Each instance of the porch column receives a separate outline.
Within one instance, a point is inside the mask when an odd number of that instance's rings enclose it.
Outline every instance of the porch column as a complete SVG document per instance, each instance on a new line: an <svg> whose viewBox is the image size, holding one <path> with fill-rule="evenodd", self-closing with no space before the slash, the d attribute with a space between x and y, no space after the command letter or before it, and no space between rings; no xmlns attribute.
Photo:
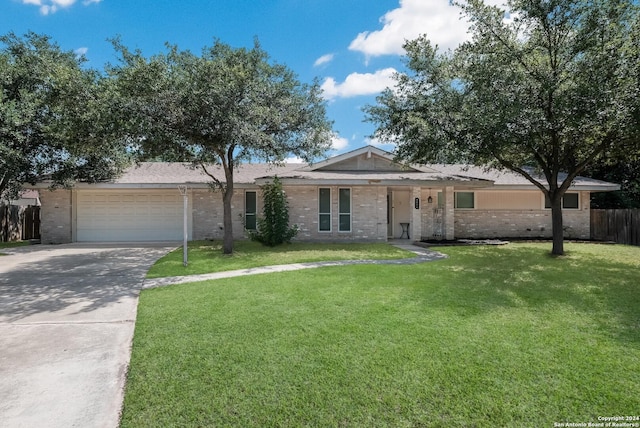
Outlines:
<svg viewBox="0 0 640 428"><path fill-rule="evenodd" d="M415 241L421 240L422 236L422 220L421 216L422 210L422 204L426 202L421 200L421 187L412 187L411 197L410 201L411 217L411 238ZM415 205L416 198L419 202L418 208Z"/></svg>
<svg viewBox="0 0 640 428"><path fill-rule="evenodd" d="M444 202L444 232L446 240L453 240L455 235L454 216L454 186L445 186L443 190Z"/></svg>

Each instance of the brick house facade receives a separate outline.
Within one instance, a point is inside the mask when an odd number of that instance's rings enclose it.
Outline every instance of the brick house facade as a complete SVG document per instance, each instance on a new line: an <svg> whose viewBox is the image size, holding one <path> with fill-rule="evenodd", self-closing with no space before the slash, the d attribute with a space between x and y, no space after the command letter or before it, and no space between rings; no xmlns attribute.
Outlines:
<svg viewBox="0 0 640 428"><path fill-rule="evenodd" d="M261 211L260 185L268 183L276 174L280 179L289 202L290 223L299 225L298 241L332 241L384 242L391 239L431 240L465 238L530 238L551 236L551 214L541 191L518 175L459 165L405 165L395 162L391 154L369 146L312 165L290 164L276 167L263 164L244 164L235 173L235 187L232 205L234 238L247 238L245 226L253 227ZM210 190L207 176L185 164L175 163L142 163L114 181L94 184L79 183L71 189L45 190L46 183L41 184L42 219L41 234L43 243L58 243L82 241L124 241L181 240L184 208L177 185L187 185L189 239L221 239L223 235L222 200L220 193ZM615 184L579 177L565 197L563 214L566 237L589 239L590 193L619 189Z"/></svg>

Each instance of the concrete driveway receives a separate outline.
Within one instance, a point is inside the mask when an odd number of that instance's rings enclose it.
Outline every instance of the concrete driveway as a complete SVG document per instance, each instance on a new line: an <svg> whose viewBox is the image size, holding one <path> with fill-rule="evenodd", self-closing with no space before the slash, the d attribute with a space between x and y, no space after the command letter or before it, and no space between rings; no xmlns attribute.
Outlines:
<svg viewBox="0 0 640 428"><path fill-rule="evenodd" d="M72 244L52 246L42 245L0 250L9 256L0 256L0 423L3 427L117 427L126 371L129 360L139 293L145 273L154 261L178 245L173 243L137 244Z"/></svg>

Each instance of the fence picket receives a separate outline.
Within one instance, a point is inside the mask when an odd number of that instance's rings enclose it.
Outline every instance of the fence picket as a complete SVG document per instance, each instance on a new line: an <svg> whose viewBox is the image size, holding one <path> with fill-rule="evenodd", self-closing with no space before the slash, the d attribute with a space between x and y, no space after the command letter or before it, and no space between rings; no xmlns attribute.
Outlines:
<svg viewBox="0 0 640 428"><path fill-rule="evenodd" d="M640 209L595 209L591 211L591 237L596 240L611 241L618 243L630 245L640 245Z"/></svg>
<svg viewBox="0 0 640 428"><path fill-rule="evenodd" d="M23 240L40 239L40 206L19 206L0 204L0 242L5 242Z"/></svg>

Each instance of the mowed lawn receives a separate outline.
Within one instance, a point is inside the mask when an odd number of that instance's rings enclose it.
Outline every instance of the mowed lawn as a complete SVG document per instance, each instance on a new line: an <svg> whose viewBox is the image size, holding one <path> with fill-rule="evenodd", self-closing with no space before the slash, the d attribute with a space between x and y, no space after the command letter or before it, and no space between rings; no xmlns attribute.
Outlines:
<svg viewBox="0 0 640 428"><path fill-rule="evenodd" d="M122 420L123 427L193 426L282 427L372 426L405 427L552 427L556 423L596 423L599 417L639 415L640 409L640 248L608 245L567 244L567 257L549 257L550 244L511 244L499 247L481 246L440 248L449 259L412 266L361 266L335 267L195 283L143 291L141 295Z"/></svg>
<svg viewBox="0 0 640 428"><path fill-rule="evenodd" d="M326 244L296 243L286 244L275 247L267 247L257 242L247 241L235 241L233 256L222 254L222 241L197 241L188 243L188 266L183 266L183 248L181 247L171 252L156 262L147 274L148 278L201 274L284 264L341 260L384 259L398 259L416 256L409 252L383 243L373 244Z"/></svg>

